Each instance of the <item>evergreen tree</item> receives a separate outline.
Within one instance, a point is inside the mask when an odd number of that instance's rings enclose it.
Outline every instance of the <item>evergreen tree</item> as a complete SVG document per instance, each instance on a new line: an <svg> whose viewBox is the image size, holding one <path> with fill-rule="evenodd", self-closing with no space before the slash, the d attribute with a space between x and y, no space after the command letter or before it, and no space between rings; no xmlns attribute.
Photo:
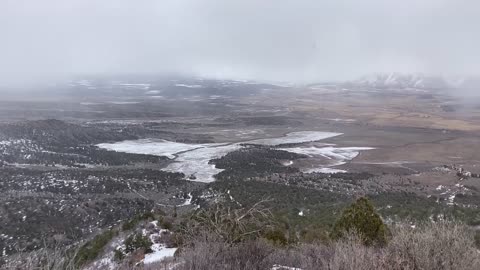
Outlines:
<svg viewBox="0 0 480 270"><path fill-rule="evenodd" d="M347 233L357 233L365 245L371 245L375 244L382 245L386 243L387 239L387 228L379 215L374 208L371 202L367 198L363 197L344 210L341 217L337 221L335 224L331 235L333 239L338 239L343 237Z"/></svg>

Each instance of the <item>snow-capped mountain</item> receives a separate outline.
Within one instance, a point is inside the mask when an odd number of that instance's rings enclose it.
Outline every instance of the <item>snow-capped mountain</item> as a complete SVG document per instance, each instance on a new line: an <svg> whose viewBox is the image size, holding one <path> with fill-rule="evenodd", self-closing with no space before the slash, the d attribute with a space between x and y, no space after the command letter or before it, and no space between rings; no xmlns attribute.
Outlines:
<svg viewBox="0 0 480 270"><path fill-rule="evenodd" d="M396 73L383 73L379 74L372 74L350 82L348 83L356 86L360 86L364 87L382 89L443 89L451 87L449 83L443 78L439 76L433 76L422 74L416 73L412 74Z"/></svg>
<svg viewBox="0 0 480 270"><path fill-rule="evenodd" d="M360 79L347 82L346 84L350 86L359 87L394 90L411 89L438 90L456 89L461 90L475 91L480 88L480 77L471 76L457 77L446 77L416 73L409 74L407 73L397 73L394 72L390 73L381 73L368 75L360 78Z"/></svg>

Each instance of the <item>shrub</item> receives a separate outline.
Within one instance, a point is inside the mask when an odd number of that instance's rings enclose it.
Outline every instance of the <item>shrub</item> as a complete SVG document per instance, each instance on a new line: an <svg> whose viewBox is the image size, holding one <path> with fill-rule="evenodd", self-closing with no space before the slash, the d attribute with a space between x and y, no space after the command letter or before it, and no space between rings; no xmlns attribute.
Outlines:
<svg viewBox="0 0 480 270"><path fill-rule="evenodd" d="M453 223L443 222L426 224L413 229L408 225L396 226L393 231L392 238L386 246L382 247L365 245L363 237L353 233L344 233L343 237L337 241L329 244L303 244L291 247L276 247L260 239L238 243L231 245L223 242L198 240L192 247L187 247L181 254L182 259L185 263L179 265L178 270L193 270L228 269L232 270L261 269L273 269L272 265L281 265L286 267L277 269L328 270L440 270L467 270L480 269L480 254L475 247L472 229L465 226Z"/></svg>
<svg viewBox="0 0 480 270"><path fill-rule="evenodd" d="M126 239L124 244L126 246L125 250L128 254L138 249L143 249L145 253L149 253L153 251L151 250L152 242L145 235L144 237L141 233L138 233L131 235Z"/></svg>
<svg viewBox="0 0 480 270"><path fill-rule="evenodd" d="M144 220L153 219L155 218L153 213L149 212L145 212L147 213L137 215L132 218L124 223L123 223L122 227L122 231L126 231L134 229L137 224L141 221Z"/></svg>
<svg viewBox="0 0 480 270"><path fill-rule="evenodd" d="M304 243L310 243L308 244L317 243L328 243L330 239L327 231L324 229L320 227L308 227L310 228L303 229L300 233L300 241Z"/></svg>
<svg viewBox="0 0 480 270"><path fill-rule="evenodd" d="M352 204L352 205L345 209L341 216L335 224L331 235L333 239L340 239L347 233L355 233L362 238L363 243L367 245L377 244L384 245L387 240L387 228L369 200L366 198L362 197Z"/></svg>
<svg viewBox="0 0 480 270"><path fill-rule="evenodd" d="M160 217L158 221L158 224L162 229L171 230L173 229L173 224L172 220L166 217Z"/></svg>
<svg viewBox="0 0 480 270"><path fill-rule="evenodd" d="M79 248L75 257L75 263L80 266L97 258L99 254L103 251L103 249L114 236L116 235L116 231L112 230L108 230L96 236L91 240L86 243Z"/></svg>
<svg viewBox="0 0 480 270"><path fill-rule="evenodd" d="M393 236L387 248L389 256L387 261L388 265L394 265L399 269L401 265L403 269L424 269L428 270L441 269L459 270L480 269L480 255L475 245L474 232L465 225L446 221L421 225L414 229L407 225L401 226L396 226L393 231Z"/></svg>
<svg viewBox="0 0 480 270"><path fill-rule="evenodd" d="M258 269L270 269L272 265L268 262L267 258L274 250L272 246L263 241L248 241L232 245L224 242L210 241L200 241L194 243L194 248L188 248L182 252L182 258L185 262L177 267L180 270L200 270L223 269L235 270ZM214 235L210 239L215 237Z"/></svg>
<svg viewBox="0 0 480 270"><path fill-rule="evenodd" d="M288 244L288 241L286 237L285 236L284 232L283 232L279 229L270 229L272 230L267 230L263 235L264 238L272 243L276 245L285 246Z"/></svg>
<svg viewBox="0 0 480 270"><path fill-rule="evenodd" d="M114 252L114 261L118 262L122 261L125 257L125 254L123 253L124 252L118 249L115 249Z"/></svg>
<svg viewBox="0 0 480 270"><path fill-rule="evenodd" d="M216 204L209 208L201 209L194 213L189 220L181 224L181 230L184 240L191 242L202 236L214 237L220 241L231 244L259 238L262 232L267 230L272 227L271 212L262 205L267 201L263 200L258 202L249 208L234 208L220 204Z"/></svg>

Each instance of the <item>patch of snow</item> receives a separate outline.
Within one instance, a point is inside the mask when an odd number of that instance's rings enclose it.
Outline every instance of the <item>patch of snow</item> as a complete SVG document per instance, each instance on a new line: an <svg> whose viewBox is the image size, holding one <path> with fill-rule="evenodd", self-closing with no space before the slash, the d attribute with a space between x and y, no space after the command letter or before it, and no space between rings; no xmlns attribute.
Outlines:
<svg viewBox="0 0 480 270"><path fill-rule="evenodd" d="M341 133L324 132L314 131L290 132L283 137L252 140L236 143L225 143L191 144L181 143L164 140L147 139L123 141L122 142L97 144L98 147L109 150L129 153L165 156L175 161L163 169L172 172L181 172L188 176L194 176L193 181L206 182L211 182L215 180L213 176L224 170L216 168L216 167L207 163L212 159L219 158L235 150L242 148L241 144L245 143L267 145L277 145L293 143L303 143L316 141L340 135ZM314 147L305 147L283 148L281 149L289 152L303 154L310 156L324 157L331 161L326 165L321 165L317 168L308 169L310 171L330 173L346 172L343 170L333 169L329 167L340 165L356 157L360 151L374 149L367 147L346 147L340 148L325 145ZM286 166L293 164L291 160Z"/></svg>
<svg viewBox="0 0 480 270"><path fill-rule="evenodd" d="M454 203L454 200L456 196L457 195L453 194L449 196L448 199L449 203L452 204Z"/></svg>
<svg viewBox="0 0 480 270"><path fill-rule="evenodd" d="M153 253L146 254L144 259L144 263L147 264L158 262L170 257L173 257L177 249L178 248L168 248L161 246L156 247L157 243L152 246Z"/></svg>
<svg viewBox="0 0 480 270"><path fill-rule="evenodd" d="M149 95L153 95L158 94L162 91L159 90L149 90L151 91L147 91L145 94Z"/></svg>
<svg viewBox="0 0 480 270"><path fill-rule="evenodd" d="M356 120L354 119L350 119L334 118L330 118L326 119L326 120L338 122L348 122L346 123L356 122Z"/></svg>
<svg viewBox="0 0 480 270"><path fill-rule="evenodd" d="M176 87L180 87L191 88L201 88L204 86L200 85L196 85L182 84L175 84Z"/></svg>
<svg viewBox="0 0 480 270"><path fill-rule="evenodd" d="M285 165L283 166L291 166L294 162L291 160L288 161L281 164Z"/></svg>
<svg viewBox="0 0 480 270"><path fill-rule="evenodd" d="M343 134L341 133L326 132L312 131L302 131L300 132L292 132L287 134L283 137L273 138L260 139L256 140L248 141L246 143L266 145L270 145L275 146L273 145L288 144L301 143L317 141L338 136Z"/></svg>
<svg viewBox="0 0 480 270"><path fill-rule="evenodd" d="M348 172L345 170L337 169L326 167L322 167L324 168L316 168L308 169L304 169L303 172L308 173L319 173L330 174L339 173L343 173ZM339 165L334 165L334 166L338 166ZM342 164L338 164L340 165Z"/></svg>
<svg viewBox="0 0 480 270"><path fill-rule="evenodd" d="M168 140L142 139L139 140L130 140L113 143L104 143L95 145L100 148L113 151L137 154L142 154L162 156L166 156L172 159L176 157L176 153L192 150L197 148L208 147L215 144L190 144L167 141Z"/></svg>
<svg viewBox="0 0 480 270"><path fill-rule="evenodd" d="M311 172L328 173L338 173L347 172L344 170L329 168L333 166L338 166L343 164L347 161L351 160L358 156L361 151L375 149L370 147L346 147L340 148L331 146L323 147L317 147L314 146L310 147L305 147L283 148L279 149L282 150L299 154L303 154L312 157L323 157L329 159L331 164L323 165L317 168L308 168L303 171L311 174Z"/></svg>
<svg viewBox="0 0 480 270"><path fill-rule="evenodd" d="M304 216L304 214L303 210L299 212L298 215L300 216Z"/></svg>
<svg viewBox="0 0 480 270"><path fill-rule="evenodd" d="M136 104L138 104L141 102L129 101L111 101L107 103L118 105Z"/></svg>
<svg viewBox="0 0 480 270"><path fill-rule="evenodd" d="M190 192L188 195L188 197L183 204L179 205L182 206L186 206L191 205L191 202L193 197Z"/></svg>
<svg viewBox="0 0 480 270"><path fill-rule="evenodd" d="M120 86L132 89L137 89L148 90L150 88L150 84L138 83L115 83L114 85Z"/></svg>
<svg viewBox="0 0 480 270"><path fill-rule="evenodd" d="M279 265L275 264L275 266L274 264L270 270L302 270L301 268L291 267Z"/></svg>
<svg viewBox="0 0 480 270"><path fill-rule="evenodd" d="M211 144L211 145L178 154L178 155L174 162L168 165L164 170L172 172L181 172L187 175L195 175L195 181L204 182L211 182L215 180L214 175L223 171L223 169L218 169L213 165L207 163L212 159L219 158L242 147L238 144Z"/></svg>

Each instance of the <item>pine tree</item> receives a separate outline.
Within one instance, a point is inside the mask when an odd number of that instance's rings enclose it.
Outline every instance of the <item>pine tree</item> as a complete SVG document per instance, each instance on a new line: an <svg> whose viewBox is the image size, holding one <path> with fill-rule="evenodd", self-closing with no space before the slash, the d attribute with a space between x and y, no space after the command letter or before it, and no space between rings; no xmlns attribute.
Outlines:
<svg viewBox="0 0 480 270"><path fill-rule="evenodd" d="M337 221L334 226L331 236L334 239L342 238L346 233L357 233L365 245L382 245L386 243L387 239L387 228L379 215L374 208L371 202L367 198L363 197L344 210L341 217Z"/></svg>

